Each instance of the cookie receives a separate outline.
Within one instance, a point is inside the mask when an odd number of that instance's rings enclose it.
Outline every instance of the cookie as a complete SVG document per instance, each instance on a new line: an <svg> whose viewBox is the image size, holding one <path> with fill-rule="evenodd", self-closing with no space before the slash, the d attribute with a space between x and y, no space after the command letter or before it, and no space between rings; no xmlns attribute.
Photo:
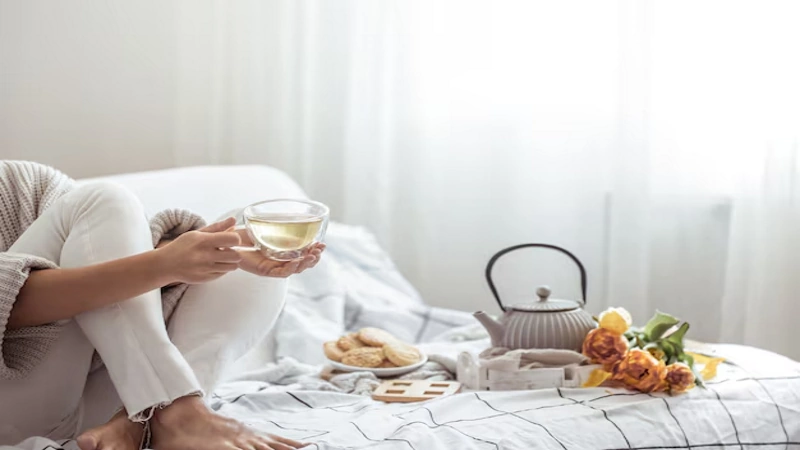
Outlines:
<svg viewBox="0 0 800 450"><path fill-rule="evenodd" d="M325 355L328 359L339 362L343 356L345 352L341 349L339 347L336 341L325 342L323 346Z"/></svg>
<svg viewBox="0 0 800 450"><path fill-rule="evenodd" d="M361 329L358 333L358 339L362 342L369 346L378 347L382 347L388 343L396 341L396 338L387 331L377 328L368 327Z"/></svg>
<svg viewBox="0 0 800 450"><path fill-rule="evenodd" d="M357 333L352 333L341 337L337 342L339 348L345 352L353 349L360 348L366 345L357 338Z"/></svg>
<svg viewBox="0 0 800 450"><path fill-rule="evenodd" d="M412 346L399 342L392 342L383 346L383 351L387 359L396 365L400 367L411 365L421 361L421 355L419 350Z"/></svg>
<svg viewBox="0 0 800 450"><path fill-rule="evenodd" d="M380 368L394 368L398 367L398 366L387 359L386 359L377 367Z"/></svg>
<svg viewBox="0 0 800 450"><path fill-rule="evenodd" d="M384 354L382 348L372 347L362 347L360 348L356 348L346 352L342 358L341 362L346 365L359 367L374 368L382 364L384 358Z"/></svg>

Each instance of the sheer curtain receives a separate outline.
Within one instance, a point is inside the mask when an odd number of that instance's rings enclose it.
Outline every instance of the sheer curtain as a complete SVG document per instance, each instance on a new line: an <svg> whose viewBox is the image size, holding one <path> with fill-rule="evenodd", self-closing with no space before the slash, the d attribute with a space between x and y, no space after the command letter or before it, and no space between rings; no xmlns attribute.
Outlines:
<svg viewBox="0 0 800 450"><path fill-rule="evenodd" d="M800 357L793 330L800 311L798 161L800 126L800 17L795 2L670 1L583 2L438 0L412 1L250 1L176 2L174 153L177 164L260 163L275 165L297 178L312 196L331 205L337 220L371 227L405 273L433 304L469 310L495 308L483 278L484 264L495 251L522 242L547 242L568 248L585 261L589 275L589 309L596 312L609 305L625 306L642 322L658 307L692 321L694 338L749 343ZM496 269L508 302L530 300L537 284L551 284L557 297L578 296L576 271L562 257L542 252L511 258Z"/></svg>

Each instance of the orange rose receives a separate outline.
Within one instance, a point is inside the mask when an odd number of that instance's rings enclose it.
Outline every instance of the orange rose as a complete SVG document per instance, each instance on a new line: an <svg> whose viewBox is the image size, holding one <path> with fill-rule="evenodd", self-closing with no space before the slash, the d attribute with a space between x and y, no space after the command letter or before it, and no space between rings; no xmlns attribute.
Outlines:
<svg viewBox="0 0 800 450"><path fill-rule="evenodd" d="M628 349L628 345L623 336L613 331L602 328L598 328L591 331L585 338L582 349L583 354L590 358L593 363L601 364L607 367L612 366L622 359Z"/></svg>
<svg viewBox="0 0 800 450"><path fill-rule="evenodd" d="M664 362L653 357L649 352L639 349L632 349L625 356L612 370L612 379L623 383L629 387L644 392L654 392L666 390L665 376L667 371Z"/></svg>
<svg viewBox="0 0 800 450"><path fill-rule="evenodd" d="M680 363L674 363L666 368L666 373L665 380L671 393L681 393L686 391L695 387L695 377L691 369L686 364Z"/></svg>

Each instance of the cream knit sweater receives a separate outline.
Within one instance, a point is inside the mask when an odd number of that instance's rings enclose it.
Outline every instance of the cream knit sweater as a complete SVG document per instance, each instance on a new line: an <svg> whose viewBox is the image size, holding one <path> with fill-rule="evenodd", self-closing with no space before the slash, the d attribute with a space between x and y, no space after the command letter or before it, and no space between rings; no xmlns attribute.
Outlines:
<svg viewBox="0 0 800 450"><path fill-rule="evenodd" d="M25 377L45 355L57 337L63 323L55 323L6 331L8 319L17 296L31 270L57 268L56 263L33 255L15 254L7 251L11 246L36 218L55 201L74 186L74 181L62 173L52 168L31 162L0 160L0 379L15 379ZM184 232L204 226L203 218L184 210L166 210L157 214L151 219L150 224L154 246L163 238L173 238ZM179 285L162 289L162 302L165 320L169 317L186 289L187 285ZM96 354L93 370L102 364Z"/></svg>

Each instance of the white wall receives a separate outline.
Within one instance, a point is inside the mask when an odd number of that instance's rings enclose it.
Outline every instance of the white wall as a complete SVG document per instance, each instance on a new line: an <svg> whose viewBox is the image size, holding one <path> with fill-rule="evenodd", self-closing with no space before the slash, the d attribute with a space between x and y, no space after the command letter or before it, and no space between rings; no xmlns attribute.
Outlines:
<svg viewBox="0 0 800 450"><path fill-rule="evenodd" d="M169 167L176 165L172 150L174 138L175 72L176 60L175 3L155 0L138 0L134 2L74 0L68 2L41 0L0 0L0 159L30 159L53 165L76 177Z"/></svg>

